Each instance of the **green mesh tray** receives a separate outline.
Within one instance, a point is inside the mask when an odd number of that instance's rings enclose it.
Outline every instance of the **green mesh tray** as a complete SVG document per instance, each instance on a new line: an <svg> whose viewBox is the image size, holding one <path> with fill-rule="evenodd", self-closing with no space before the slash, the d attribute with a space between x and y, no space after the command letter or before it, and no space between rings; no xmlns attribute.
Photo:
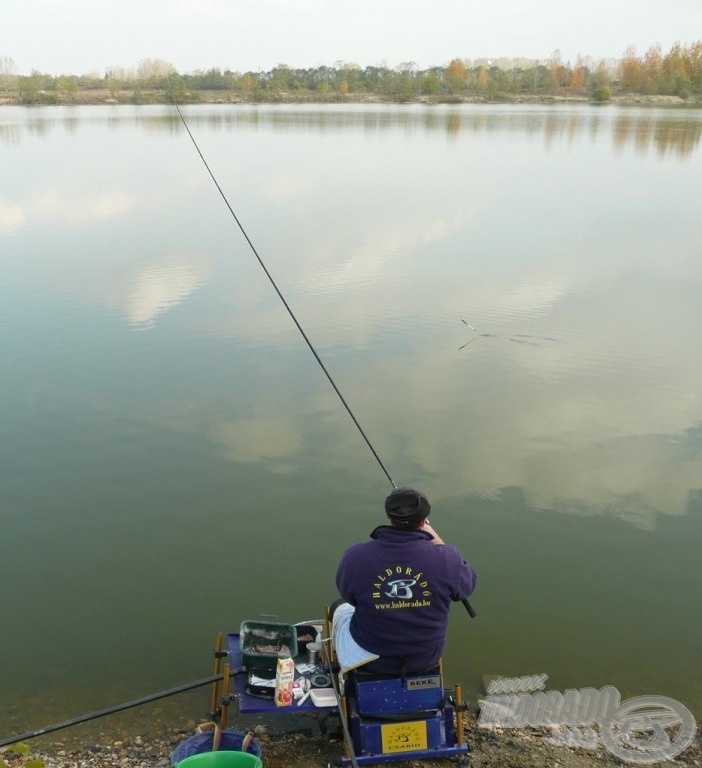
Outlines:
<svg viewBox="0 0 702 768"><path fill-rule="evenodd" d="M241 622L239 641L243 665L250 669L275 669L278 657L285 656L295 657L298 653L296 628L292 625L279 623L253 620Z"/></svg>

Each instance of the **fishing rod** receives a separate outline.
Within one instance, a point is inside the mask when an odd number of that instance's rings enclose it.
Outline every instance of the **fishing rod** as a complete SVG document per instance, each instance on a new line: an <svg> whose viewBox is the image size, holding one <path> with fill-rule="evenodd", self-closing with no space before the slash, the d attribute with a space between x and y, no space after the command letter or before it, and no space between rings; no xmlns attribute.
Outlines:
<svg viewBox="0 0 702 768"><path fill-rule="evenodd" d="M224 674L218 674L173 688L87 714L59 723L8 738L0 740L0 748L83 723L132 708L146 704L220 681L224 678Z"/></svg>
<svg viewBox="0 0 702 768"><path fill-rule="evenodd" d="M169 79L171 100L184 127L217 190L262 269L297 328L331 385L385 475L395 490L397 486L370 440L366 434L315 348L255 247L247 232L233 208L214 174L190 129L177 101ZM474 610L466 598L462 602L472 619L476 615Z"/></svg>
<svg viewBox="0 0 702 768"><path fill-rule="evenodd" d="M245 239L268 279L294 323L343 405L384 473L394 488L398 488L382 461L379 455L354 414L350 407L310 340L292 309L279 288L227 198L196 141L182 113L171 88L171 98L184 127L214 184Z"/></svg>

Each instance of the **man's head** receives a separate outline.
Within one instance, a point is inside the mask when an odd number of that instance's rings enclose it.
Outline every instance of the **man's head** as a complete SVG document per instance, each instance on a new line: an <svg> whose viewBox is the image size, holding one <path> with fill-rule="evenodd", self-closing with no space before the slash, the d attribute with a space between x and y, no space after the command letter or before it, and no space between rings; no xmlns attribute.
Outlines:
<svg viewBox="0 0 702 768"><path fill-rule="evenodd" d="M401 487L392 491L385 501L385 510L393 526L411 529L419 528L430 512L431 506L425 494L418 490L408 487Z"/></svg>

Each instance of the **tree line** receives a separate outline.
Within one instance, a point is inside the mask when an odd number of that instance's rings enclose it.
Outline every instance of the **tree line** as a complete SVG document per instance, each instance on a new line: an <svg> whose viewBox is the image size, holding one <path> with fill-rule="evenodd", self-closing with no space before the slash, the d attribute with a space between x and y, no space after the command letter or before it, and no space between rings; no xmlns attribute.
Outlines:
<svg viewBox="0 0 702 768"><path fill-rule="evenodd" d="M617 94L675 95L685 99L702 96L702 41L687 45L676 44L664 55L660 45L652 47L640 57L633 46L628 48L621 59L596 61L580 56L574 63L565 62L557 49L546 62L520 59L472 60L454 58L448 65L420 69L411 61L392 67L385 65L361 67L355 63L339 62L334 66L294 68L281 64L268 71L235 72L213 68L180 75L169 62L158 59L143 59L134 69L108 68L104 75L50 75L34 70L27 76L17 75L13 60L6 56L0 57L0 90L22 104L69 103L76 100L89 101L91 92L109 92L110 101L166 101L171 91L180 102L198 102L206 92L220 93L223 101L232 98L248 101L306 100L343 101L358 96L371 96L383 101L406 102L421 100L449 101L475 97L494 100L524 96L579 96L605 101Z"/></svg>

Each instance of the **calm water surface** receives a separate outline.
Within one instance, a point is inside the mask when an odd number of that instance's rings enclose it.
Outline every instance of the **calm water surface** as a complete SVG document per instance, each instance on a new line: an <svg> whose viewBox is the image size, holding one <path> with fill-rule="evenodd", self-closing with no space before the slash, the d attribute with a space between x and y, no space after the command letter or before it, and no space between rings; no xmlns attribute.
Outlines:
<svg viewBox="0 0 702 768"><path fill-rule="evenodd" d="M603 107L207 107L187 107L186 118L230 201L397 484L422 486L433 502L433 523L446 539L460 547L479 572L475 621L455 607L445 661L448 681L460 680L474 699L483 674L548 674L551 688L615 685L625 697L646 693L671 696L702 713L700 570L702 559L702 221L700 203L702 114L697 111ZM0 472L0 736L27 730L209 675L213 637L265 612L292 621L315 618L335 595L334 574L342 550L378 525L389 485L272 291L170 107L21 108L0 109L0 421L2 428ZM174 719L199 716L210 704L207 692L175 702Z"/></svg>

